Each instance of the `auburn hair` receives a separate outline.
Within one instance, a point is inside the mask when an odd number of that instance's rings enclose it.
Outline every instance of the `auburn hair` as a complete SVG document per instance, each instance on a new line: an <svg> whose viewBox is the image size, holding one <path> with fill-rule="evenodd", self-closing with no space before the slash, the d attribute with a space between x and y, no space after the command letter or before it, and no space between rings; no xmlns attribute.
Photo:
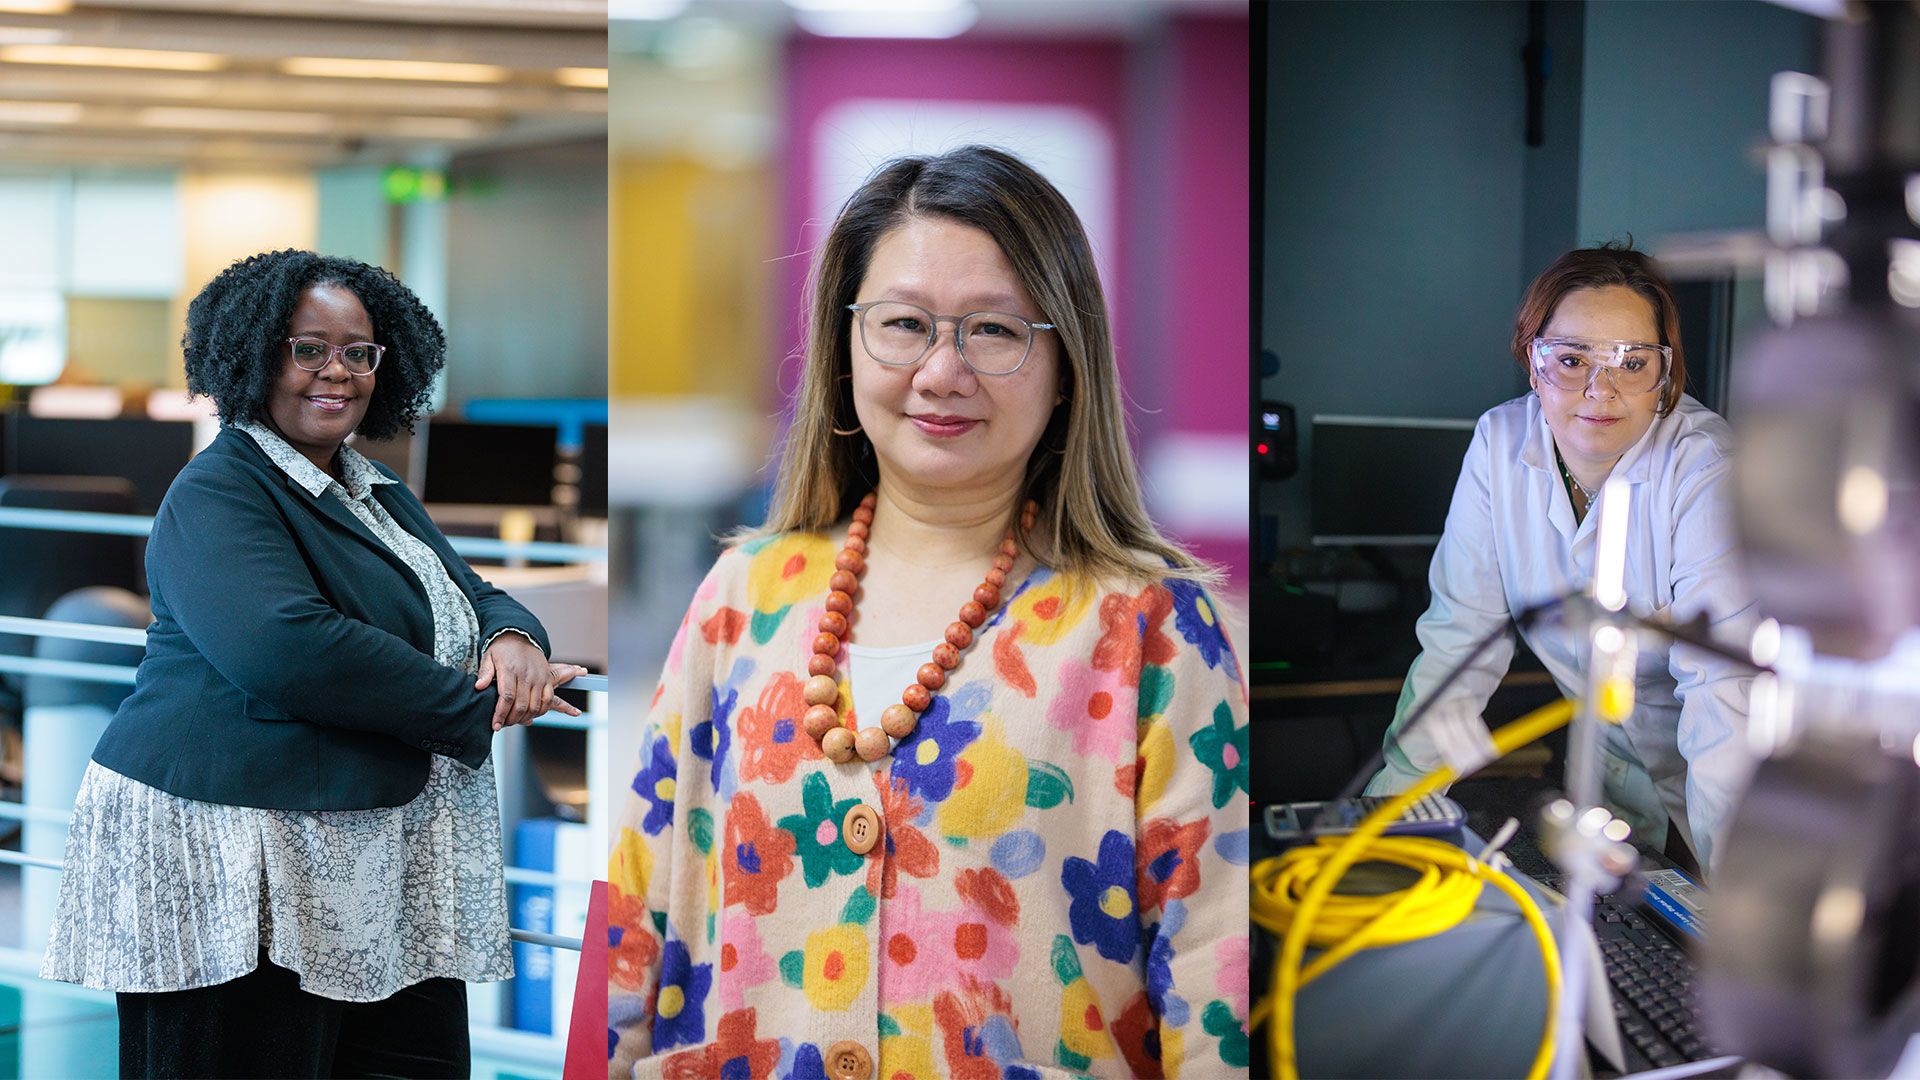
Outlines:
<svg viewBox="0 0 1920 1080"><path fill-rule="evenodd" d="M1669 281L1649 254L1633 249L1630 238L1625 244L1612 243L1565 252L1530 283L1516 314L1511 348L1514 359L1531 375L1531 343L1546 326L1559 302L1569 293L1580 289L1620 286L1633 290L1651 304L1661 343L1672 350L1667 383L1661 393L1658 415L1665 417L1674 410L1685 387L1686 369L1684 351L1680 338L1677 305Z"/></svg>

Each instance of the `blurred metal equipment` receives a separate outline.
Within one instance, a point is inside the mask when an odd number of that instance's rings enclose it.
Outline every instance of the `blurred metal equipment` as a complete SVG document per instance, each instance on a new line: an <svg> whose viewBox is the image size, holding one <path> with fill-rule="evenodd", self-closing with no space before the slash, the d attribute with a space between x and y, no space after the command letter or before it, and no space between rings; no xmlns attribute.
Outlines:
<svg viewBox="0 0 1920 1080"><path fill-rule="evenodd" d="M1737 466L1738 525L1744 554L1768 622L1754 642L1755 656L1778 672L1755 681L1752 735L1766 754L1732 822L1715 879L1702 990L1716 1040L1729 1049L1796 1076L1887 1076L1920 1028L1920 742L1920 435L1920 106L1920 9L1910 3L1854 3L1827 27L1824 81L1794 72L1777 76L1773 87L1766 296L1777 328L1739 360L1733 415L1743 443Z"/></svg>
<svg viewBox="0 0 1920 1080"><path fill-rule="evenodd" d="M1870 739L1812 739L1794 753L1764 761L1733 823L1729 851L1714 886L1702 986L1715 1042L1795 1076L1879 1077L1888 1075L1920 1024L1920 998L1913 983L1920 954L1920 847L1912 843L1914 822L1920 813L1920 773L1909 754L1891 755Z"/></svg>
<svg viewBox="0 0 1920 1080"><path fill-rule="evenodd" d="M1780 327L1742 358L1734 391L1742 444L1738 475L1739 532L1764 611L1811 633L1816 652L1863 658L1883 656L1899 634L1920 622L1920 321L1920 231L1908 191L1920 186L1920 17L1910 3L1860 5L1858 21L1831 24L1827 51L1832 87L1795 72L1775 77L1771 115L1776 144L1769 152L1769 235L1776 249L1768 256L1766 288L1770 312Z"/></svg>

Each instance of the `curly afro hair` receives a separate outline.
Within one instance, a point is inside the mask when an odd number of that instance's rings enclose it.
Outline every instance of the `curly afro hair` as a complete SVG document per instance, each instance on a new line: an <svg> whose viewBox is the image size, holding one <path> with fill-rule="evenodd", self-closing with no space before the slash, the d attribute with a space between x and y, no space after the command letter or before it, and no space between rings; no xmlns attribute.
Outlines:
<svg viewBox="0 0 1920 1080"><path fill-rule="evenodd" d="M189 305L183 346L188 391L211 398L223 425L252 421L262 414L287 351L285 341L294 308L307 288L334 284L357 296L372 321L375 343L386 347L366 414L356 431L364 437L381 440L409 430L430 401L435 377L445 364L445 335L437 320L417 296L388 271L354 260L289 249L256 255L234 263L208 283Z"/></svg>

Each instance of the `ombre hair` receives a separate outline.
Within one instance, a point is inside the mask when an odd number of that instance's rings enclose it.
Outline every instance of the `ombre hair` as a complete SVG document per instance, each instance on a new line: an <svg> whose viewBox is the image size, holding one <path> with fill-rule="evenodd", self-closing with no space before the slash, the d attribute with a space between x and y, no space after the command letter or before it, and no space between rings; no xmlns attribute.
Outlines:
<svg viewBox="0 0 1920 1080"><path fill-rule="evenodd" d="M1034 557L1057 572L1089 579L1143 583L1170 577L1212 583L1219 575L1161 534L1146 512L1126 426L1104 293L1081 222L1066 199L1037 171L1007 151L969 145L937 156L901 157L882 166L840 209L809 276L804 366L766 524L746 535L827 530L846 517L876 481L866 435L834 433L857 428L851 390L851 305L880 239L913 218L938 218L982 230L996 242L1044 320L1055 324L1062 359L1057 403L1028 462L1020 500L1035 499L1048 541ZM1033 542L1015 521L1021 546L1032 551Z"/></svg>
<svg viewBox="0 0 1920 1080"><path fill-rule="evenodd" d="M1686 369L1684 351L1680 338L1677 305L1668 280L1648 254L1632 249L1630 238L1626 244L1607 243L1599 247L1569 250L1536 277L1529 286L1516 314L1511 353L1524 370L1532 374L1531 343L1551 319L1553 311L1566 294L1580 289L1619 286L1631 289L1650 303L1662 344L1672 349L1668 382L1661 392L1657 413L1661 418L1672 414L1685 388Z"/></svg>

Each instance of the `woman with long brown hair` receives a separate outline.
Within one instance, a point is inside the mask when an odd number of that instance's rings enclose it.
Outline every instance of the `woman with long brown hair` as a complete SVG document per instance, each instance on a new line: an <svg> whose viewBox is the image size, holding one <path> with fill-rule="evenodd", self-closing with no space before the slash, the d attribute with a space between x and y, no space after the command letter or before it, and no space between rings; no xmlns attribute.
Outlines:
<svg viewBox="0 0 1920 1080"><path fill-rule="evenodd" d="M1081 224L1064 198L1031 167L1003 151L974 147L886 164L842 208L813 271L806 364L768 521L723 553L683 620L641 740L641 760L611 862L610 1076L871 1076L1242 1076L1247 1064L1247 718L1241 675L1206 587L1214 573L1160 535L1145 512L1124 422L1105 301Z"/></svg>

